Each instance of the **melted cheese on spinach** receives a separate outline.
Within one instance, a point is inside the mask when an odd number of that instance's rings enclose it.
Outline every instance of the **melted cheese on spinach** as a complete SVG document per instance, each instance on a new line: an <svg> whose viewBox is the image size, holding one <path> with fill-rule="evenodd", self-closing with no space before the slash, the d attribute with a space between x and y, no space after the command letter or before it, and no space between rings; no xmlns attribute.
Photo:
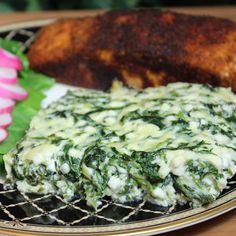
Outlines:
<svg viewBox="0 0 236 236"><path fill-rule="evenodd" d="M204 85L181 83L173 83L165 87L149 88L142 90L130 89L117 85L108 93L82 89L67 93L65 96L39 112L34 118L24 139L10 152L4 156L8 182L16 185L19 191L45 194L50 193L61 194L66 200L80 194L86 198L88 205L98 207L103 197L110 196L114 201L123 202L145 199L162 206L169 206L188 201L195 206L206 204L215 200L226 186L228 181L236 172L236 96L227 88L214 88Z"/></svg>

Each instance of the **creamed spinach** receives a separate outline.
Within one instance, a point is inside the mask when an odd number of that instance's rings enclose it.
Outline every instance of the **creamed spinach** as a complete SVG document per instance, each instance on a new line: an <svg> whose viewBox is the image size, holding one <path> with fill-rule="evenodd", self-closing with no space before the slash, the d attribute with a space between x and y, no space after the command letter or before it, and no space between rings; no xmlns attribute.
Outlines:
<svg viewBox="0 0 236 236"><path fill-rule="evenodd" d="M145 199L164 207L186 202L198 206L213 202L226 186L228 179L236 174L236 96L227 88L214 88L204 85L181 83L173 83L165 87L151 88L140 90L125 88L116 83L110 93L81 89L69 93L38 113L34 118L24 139L10 152L4 156L8 183L17 187L20 191L45 194L50 193L59 194L68 200L76 196L82 196L86 198L88 205L97 208L105 196L122 203L137 200Z"/></svg>

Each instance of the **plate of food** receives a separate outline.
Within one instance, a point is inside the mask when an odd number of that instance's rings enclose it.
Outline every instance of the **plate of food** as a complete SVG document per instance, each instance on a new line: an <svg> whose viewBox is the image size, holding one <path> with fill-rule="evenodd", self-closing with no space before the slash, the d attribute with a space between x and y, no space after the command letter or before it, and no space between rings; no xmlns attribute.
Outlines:
<svg viewBox="0 0 236 236"><path fill-rule="evenodd" d="M229 20L205 16L194 16L153 9L144 9L128 11L112 11L92 17L59 20L55 22L32 22L6 27L1 31L0 94L1 102L0 113L1 139L0 150L2 182L0 192L0 232L13 235L40 234L61 235L151 235L186 227L212 218L235 208L236 190L236 98L235 23Z"/></svg>

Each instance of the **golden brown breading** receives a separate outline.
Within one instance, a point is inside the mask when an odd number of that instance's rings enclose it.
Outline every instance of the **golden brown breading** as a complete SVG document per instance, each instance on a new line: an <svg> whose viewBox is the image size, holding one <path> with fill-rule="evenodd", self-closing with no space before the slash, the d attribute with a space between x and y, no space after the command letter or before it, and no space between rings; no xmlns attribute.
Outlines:
<svg viewBox="0 0 236 236"><path fill-rule="evenodd" d="M236 23L229 20L204 16L194 16L153 9L143 9L128 11L113 11L94 17L79 19L67 19L59 21L43 28L39 33L28 54L30 62L32 68L55 77L60 81L81 86L105 89L109 87L114 77L122 80L125 84L141 88L151 86L165 85L170 82L181 81L203 83L207 83L217 86L230 86L236 92Z"/></svg>

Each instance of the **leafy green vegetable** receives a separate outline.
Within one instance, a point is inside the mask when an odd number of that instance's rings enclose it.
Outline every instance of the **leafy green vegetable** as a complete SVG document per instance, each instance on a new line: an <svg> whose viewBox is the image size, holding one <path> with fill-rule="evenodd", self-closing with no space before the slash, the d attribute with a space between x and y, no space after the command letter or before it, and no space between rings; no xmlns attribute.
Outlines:
<svg viewBox="0 0 236 236"><path fill-rule="evenodd" d="M216 189L218 188L216 180L223 177L222 173L219 173L218 169L212 164L210 162L201 160L195 161L197 160L189 160L187 163L187 173L189 173L188 181L186 181L186 178L181 177L173 176L173 179L175 183L175 187L184 194L187 198L192 200L194 205L202 205L213 202L214 201L216 197L214 194L210 193L208 188L206 184L205 184L203 180L207 175L211 178Z"/></svg>
<svg viewBox="0 0 236 236"><path fill-rule="evenodd" d="M42 92L50 88L54 84L54 80L51 78L45 75L37 73L29 69L25 69L20 72L20 78L19 82L21 86L22 86L29 92L33 90Z"/></svg>
<svg viewBox="0 0 236 236"><path fill-rule="evenodd" d="M140 119L148 123L150 123L156 125L161 129L162 129L166 126L165 125L163 122L164 119L156 110L152 111L147 110L142 112L137 110L138 111L133 111L122 117L121 121L130 120L136 120Z"/></svg>
<svg viewBox="0 0 236 236"><path fill-rule="evenodd" d="M92 145L85 150L83 157L81 161L81 168L83 179L83 187L86 194L86 199L90 205L94 207L95 208L99 205L98 203L101 198L105 195L105 190L107 186L108 182L108 166L106 162L106 159L109 154L104 150L100 147L96 145Z"/></svg>
<svg viewBox="0 0 236 236"><path fill-rule="evenodd" d="M173 178L176 189L177 189L185 195L185 197L193 202L194 206L202 205L206 204L211 203L215 200L215 197L204 189L194 186L190 186L188 185L183 181L182 181L180 177L178 177L174 176Z"/></svg>
<svg viewBox="0 0 236 236"><path fill-rule="evenodd" d="M97 191L101 192L102 194L102 190L106 187L108 181L107 176L107 169L106 158L111 154L104 150L100 147L96 145L95 146L91 146L86 149L81 162L85 165L83 166L86 167L93 169L94 174L90 177L90 181L91 179L93 185L96 186ZM83 170L83 174L87 177L85 172Z"/></svg>
<svg viewBox="0 0 236 236"><path fill-rule="evenodd" d="M202 180L206 175L213 175L217 177L218 178L222 177L222 174L219 174L219 172L217 168L212 164L210 162L204 161L199 161L189 160L187 163L188 167L188 171L192 173L193 176L200 176L198 177Z"/></svg>
<svg viewBox="0 0 236 236"><path fill-rule="evenodd" d="M3 164L3 155L7 153L25 134L25 132L28 128L30 122L33 116L40 110L41 106L41 102L45 96L43 92L51 87L54 83L53 79L44 75L37 73L29 69L29 65L27 57L23 53L21 47L22 46L18 41L0 39L0 47L20 57L23 65L23 70L19 74L19 84L27 91L29 95L27 99L23 101L17 103L12 113L13 121L12 125L8 128L9 136L4 142L0 144L0 166L2 171L4 169Z"/></svg>
<svg viewBox="0 0 236 236"><path fill-rule="evenodd" d="M70 172L64 175L69 179L73 181L78 181L80 178L80 159L76 158L73 157L69 155L69 152L70 148L73 148L73 145L69 143L65 145L63 149L63 155L61 157L61 162L63 163L67 163L70 168Z"/></svg>
<svg viewBox="0 0 236 236"><path fill-rule="evenodd" d="M146 152L136 151L134 152L133 152L132 156L141 167L142 168L141 172L147 179L150 183L155 183L160 181L161 179L158 173L158 171L160 167L154 161L157 154L158 153L152 152Z"/></svg>

